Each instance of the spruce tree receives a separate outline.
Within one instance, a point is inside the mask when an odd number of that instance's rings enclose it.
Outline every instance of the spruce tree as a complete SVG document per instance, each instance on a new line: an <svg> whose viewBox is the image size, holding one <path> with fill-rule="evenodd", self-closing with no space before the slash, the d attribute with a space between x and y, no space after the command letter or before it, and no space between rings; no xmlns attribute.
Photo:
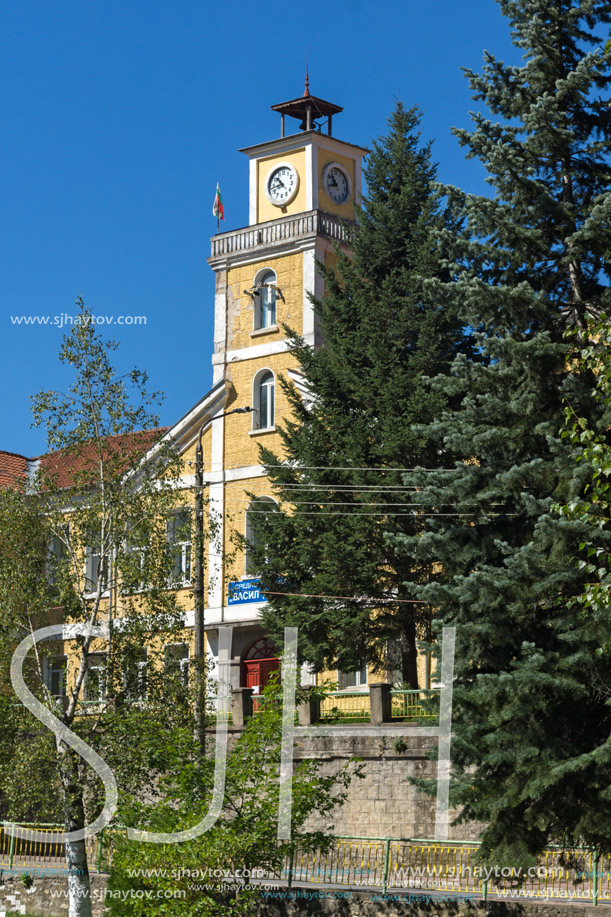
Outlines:
<svg viewBox="0 0 611 917"><path fill-rule="evenodd" d="M414 512L414 493L403 485L401 469L422 463L435 467L440 458L434 436L414 432L414 425L437 417L448 398L424 385L423 378L447 371L458 351L468 347L455 310L441 307L429 296L427 284L433 276L449 279L437 239L447 220L433 186L437 170L431 159L430 143L420 143L420 112L399 102L389 120L389 133L374 142L365 172L368 190L360 206L349 255L338 250L336 264L324 267L325 293L314 305L324 344L316 350L292 334L291 348L303 377L306 396L287 380L281 382L294 414L281 431L284 461L263 448L260 456L280 501L280 512L250 511L256 536L249 550L269 592L263 624L280 642L284 625L298 625L301 655L319 669L329 666L352 672L366 663L396 673L394 678L418 687L417 638L425 635L427 609L406 596L403 585L407 579L427 580L430 564L415 563L388 541L387 533L414 533L420 524Z"/></svg>
<svg viewBox="0 0 611 917"><path fill-rule="evenodd" d="M437 606L437 623L457 625L456 683L454 696L453 803L462 807L462 819L484 822L482 854L495 863L528 861L548 843L584 843L611 848L611 757L610 660L600 653L600 627L594 630L574 599L582 593L587 571L572 561L582 545L591 542L588 519L558 514L553 505L578 500L588 479L587 463L574 464L570 441L561 437L565 402L599 432L609 429L603 406L592 396L593 375L579 357L588 344L588 320L609 308L609 255L611 240L609 56L602 47L611 19L611 4L605 0L499 0L517 46L524 51L523 64L510 67L486 52L483 73L466 72L477 99L484 101L493 117L475 113L473 131L456 131L462 144L487 167L493 197L470 195L446 188L456 214L468 219L468 228L455 239L456 283L439 285L439 301L458 304L462 321L475 330L479 361L460 356L451 372L436 379L432 388L460 401L425 431L460 459L450 471L406 475L405 483L423 488L419 496L427 513L419 537L400 538L407 555L435 565L435 580L425 585L413 579L408 594ZM463 516L445 518L448 506Z"/></svg>

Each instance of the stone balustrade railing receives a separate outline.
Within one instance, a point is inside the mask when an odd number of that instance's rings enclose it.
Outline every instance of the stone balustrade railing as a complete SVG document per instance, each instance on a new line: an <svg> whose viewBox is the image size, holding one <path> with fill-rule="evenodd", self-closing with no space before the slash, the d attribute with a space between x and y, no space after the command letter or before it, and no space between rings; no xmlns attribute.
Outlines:
<svg viewBox="0 0 611 917"><path fill-rule="evenodd" d="M262 248L270 247L321 235L338 242L348 241L350 229L345 222L334 216L319 210L313 210L291 217L285 217L275 220L216 235L211 238L211 261L231 255L253 251Z"/></svg>

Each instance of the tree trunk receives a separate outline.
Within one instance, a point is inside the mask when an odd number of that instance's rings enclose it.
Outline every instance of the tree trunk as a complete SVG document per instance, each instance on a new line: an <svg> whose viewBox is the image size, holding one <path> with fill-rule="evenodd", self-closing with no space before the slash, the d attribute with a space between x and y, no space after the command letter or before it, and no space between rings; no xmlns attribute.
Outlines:
<svg viewBox="0 0 611 917"><path fill-rule="evenodd" d="M79 755L58 739L57 743L59 772L63 791L64 823L66 832L83 829L86 823L85 818L82 787L79 778ZM85 839L65 843L68 874L69 908L68 917L92 917L90 880L87 861Z"/></svg>
<svg viewBox="0 0 611 917"><path fill-rule="evenodd" d="M402 678L405 683L409 684L411 689L418 689L417 647L416 640L416 627L414 619L410 617L410 619L404 620L401 635L401 658Z"/></svg>

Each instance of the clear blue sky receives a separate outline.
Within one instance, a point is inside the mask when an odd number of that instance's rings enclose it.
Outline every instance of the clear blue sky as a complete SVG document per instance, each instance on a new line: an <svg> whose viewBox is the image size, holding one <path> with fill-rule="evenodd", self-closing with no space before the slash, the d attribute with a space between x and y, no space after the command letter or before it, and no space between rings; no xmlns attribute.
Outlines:
<svg viewBox="0 0 611 917"><path fill-rule="evenodd" d="M424 108L423 135L434 139L440 179L477 192L486 191L480 164L466 160L449 128L467 125L473 104L461 67L480 69L484 47L506 60L519 60L510 43L508 26L494 0L348 0L295 2L230 0L215 4L205 0L18 0L0 9L0 110L2 119L0 237L1 367L3 386L1 448L32 456L46 450L43 431L32 429L28 396L44 388L61 388L67 378L56 360L63 332L57 327L14 326L10 316L72 314L79 293L96 315L147 315L147 326L111 330L121 342L116 364L124 371L136 365L149 371L152 387L166 392L161 421L171 425L210 388L214 281L206 260L215 223L211 210L217 180L221 184L228 230L247 224L247 159L236 149L279 136L279 118L269 107L303 92L306 45L310 50L311 92L345 107L334 123L335 135L363 146L382 132L396 96Z"/></svg>

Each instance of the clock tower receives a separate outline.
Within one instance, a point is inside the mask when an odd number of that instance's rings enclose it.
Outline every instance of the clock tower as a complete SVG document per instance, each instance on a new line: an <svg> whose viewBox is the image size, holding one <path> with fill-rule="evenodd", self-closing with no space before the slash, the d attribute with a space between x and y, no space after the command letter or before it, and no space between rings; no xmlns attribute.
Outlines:
<svg viewBox="0 0 611 917"><path fill-rule="evenodd" d="M274 511L274 498L259 461L259 444L281 453L278 423L288 415L288 405L278 384L279 375L290 378L300 390L304 382L290 353L282 325L287 324L313 346L320 344L310 294L322 295L324 283L316 268L317 260L330 265L335 261L335 246L346 244L346 222L353 221L361 189L361 161L367 150L332 136L333 119L343 108L310 94L307 80L303 96L271 107L280 114L280 137L240 150L249 158L249 226L212 236L209 263L216 276L213 369L214 408L204 450L210 507L217 523L209 544L207 601L205 614L208 645L214 656L218 625L233 625L233 687L258 686L247 682L270 670L270 647L260 649L265 642L259 619L264 600L257 590L257 573L242 552L235 551L235 532L249 536L248 514L253 510L253 493L257 511ZM251 414L219 415L244 406L252 406ZM264 652L257 666L248 654ZM290 134L285 128L297 121L297 132Z"/></svg>

